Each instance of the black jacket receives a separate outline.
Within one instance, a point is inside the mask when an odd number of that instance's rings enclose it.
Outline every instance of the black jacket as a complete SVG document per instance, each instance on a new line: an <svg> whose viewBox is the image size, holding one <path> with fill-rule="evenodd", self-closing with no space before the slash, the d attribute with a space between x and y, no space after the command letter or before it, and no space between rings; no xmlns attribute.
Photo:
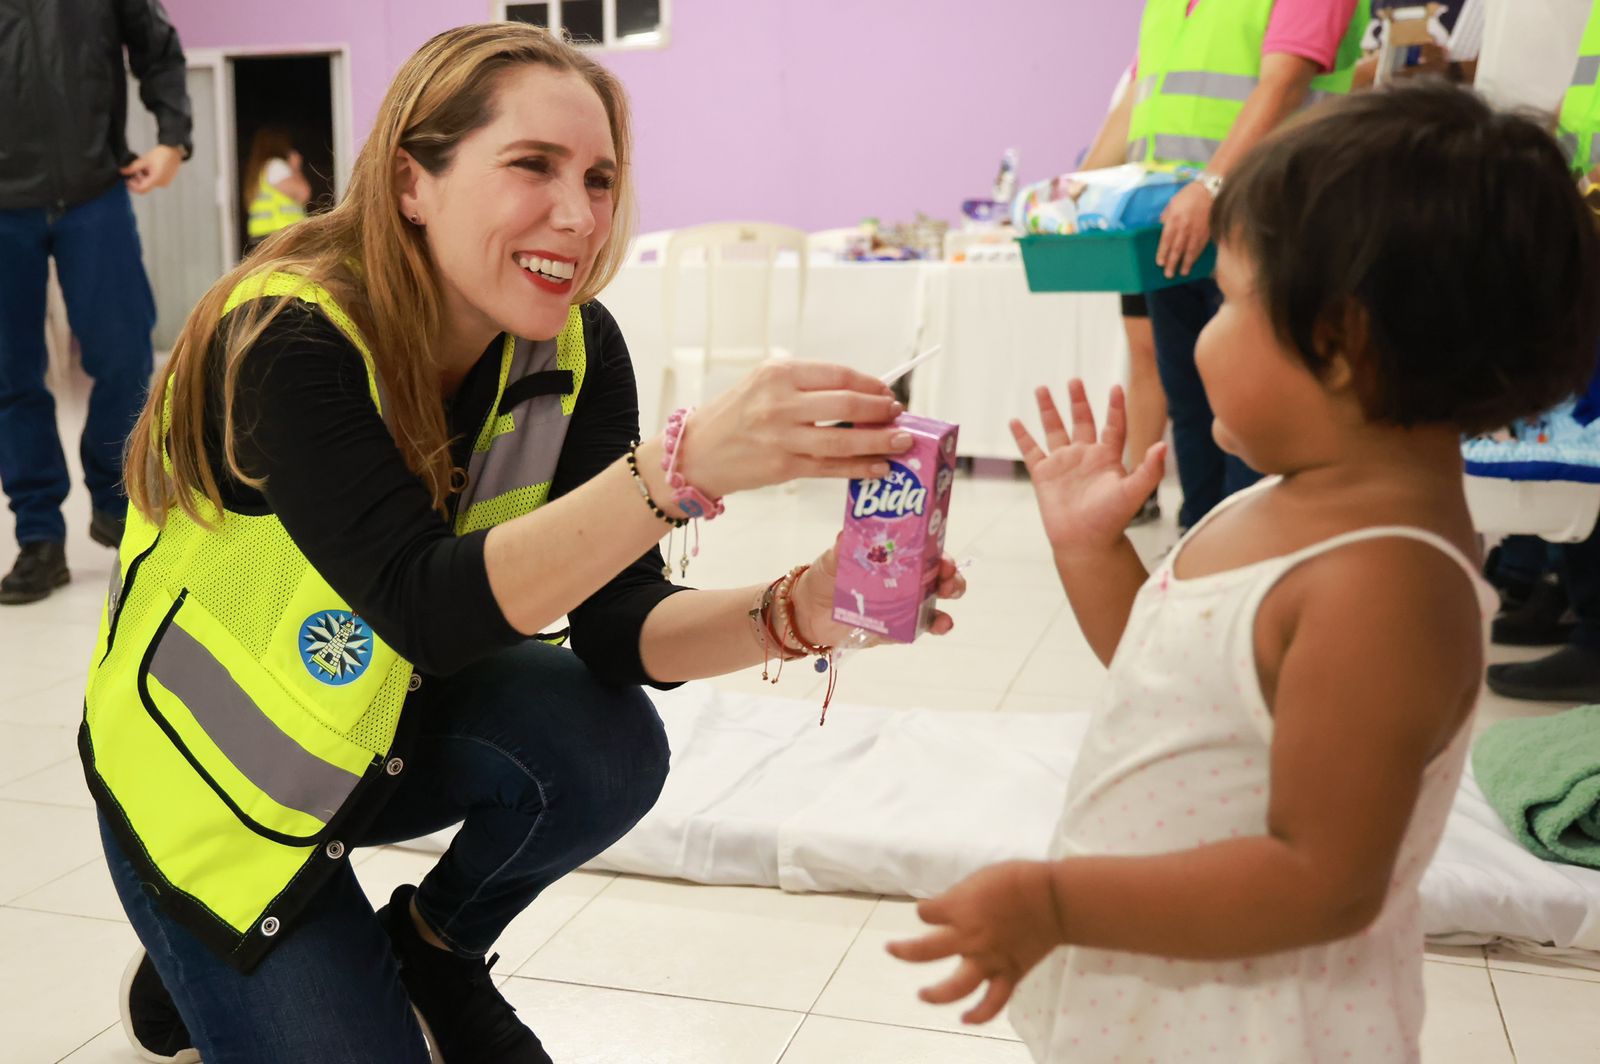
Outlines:
<svg viewBox="0 0 1600 1064"><path fill-rule="evenodd" d="M0 0L0 209L37 208L63 209L98 196L120 179L119 168L135 158L126 142L127 75L123 57L124 46L145 107L157 117L159 142L190 150L192 119L186 84L186 64L180 41L159 0Z"/></svg>

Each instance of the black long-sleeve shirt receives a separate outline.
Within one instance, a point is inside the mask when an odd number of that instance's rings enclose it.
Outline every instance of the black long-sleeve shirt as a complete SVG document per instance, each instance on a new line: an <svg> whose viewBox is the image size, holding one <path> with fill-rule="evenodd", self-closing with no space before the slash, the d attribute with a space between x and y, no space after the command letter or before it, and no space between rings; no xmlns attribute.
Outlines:
<svg viewBox="0 0 1600 1064"><path fill-rule="evenodd" d="M371 624L375 633L424 673L445 674L526 638L509 625L490 590L484 559L485 530L456 537L419 479L408 469L369 394L368 377L360 353L324 316L293 304L267 327L242 362L234 406L239 461L246 473L266 478L261 492L223 475L223 504L235 513L274 514L322 577ZM637 434L638 416L634 376L625 343L613 318L599 303L583 305L587 366L551 487L552 500L575 489L620 457ZM574 650L601 680L619 685L651 682L640 660L639 634L648 611L678 589L662 576L662 553L654 547L569 613ZM495 339L446 407L454 463L466 469L473 442L495 397L501 340ZM220 359L213 359L205 438L213 468L222 471Z"/></svg>

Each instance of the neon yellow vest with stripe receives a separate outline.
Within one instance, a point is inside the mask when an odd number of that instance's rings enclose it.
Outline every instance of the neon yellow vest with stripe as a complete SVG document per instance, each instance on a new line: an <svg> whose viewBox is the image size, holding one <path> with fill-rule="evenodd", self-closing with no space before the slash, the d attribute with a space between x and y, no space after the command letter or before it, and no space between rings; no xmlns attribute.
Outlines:
<svg viewBox="0 0 1600 1064"><path fill-rule="evenodd" d="M247 233L250 238L260 238L292 225L306 217L304 207L289 196L273 186L262 176L258 183L258 188L249 205L247 224Z"/></svg>
<svg viewBox="0 0 1600 1064"><path fill-rule="evenodd" d="M1225 139L1260 77L1263 47L1275 0L1199 0L1192 14L1186 14L1189 0L1146 0L1138 44L1139 80L1128 90L1134 93L1126 161L1204 168ZM1361 41L1369 20L1370 0L1360 0L1340 46L1332 71L1312 79L1308 103L1350 90Z"/></svg>
<svg viewBox="0 0 1600 1064"><path fill-rule="evenodd" d="M1570 85L1564 96L1558 123L1558 137L1571 162L1574 173L1581 177L1600 166L1600 1L1593 8L1580 41L1579 52Z"/></svg>
<svg viewBox="0 0 1600 1064"><path fill-rule="evenodd" d="M275 516L217 512L197 495L208 529L174 508L159 527L131 508L89 675L80 747L91 791L126 853L168 911L238 969L248 972L292 926L308 898L334 869L403 773L409 723L401 705L421 680L313 568ZM475 440L467 488L454 520L457 535L508 520L544 504L584 375L586 360L582 316L575 306L557 339L535 343L507 337L501 350L496 397ZM249 279L234 290L223 315L250 299L289 295L320 310L360 352L366 364L371 399L382 411L382 393L366 339L325 290L291 274L278 273ZM356 477L330 454L328 477ZM170 380L162 432L171 420Z"/></svg>

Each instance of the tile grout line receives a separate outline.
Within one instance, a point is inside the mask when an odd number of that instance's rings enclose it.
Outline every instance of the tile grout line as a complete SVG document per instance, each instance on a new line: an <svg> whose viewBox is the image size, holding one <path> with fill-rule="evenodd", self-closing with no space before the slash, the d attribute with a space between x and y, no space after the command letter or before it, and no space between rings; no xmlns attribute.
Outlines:
<svg viewBox="0 0 1600 1064"><path fill-rule="evenodd" d="M519 977L518 973L535 959L538 953L544 948L592 904L610 889L620 877L620 873L589 873L609 875L609 880L602 888L586 899L567 919L563 921L544 939L536 947L515 969L507 974L506 978Z"/></svg>
<svg viewBox="0 0 1600 1064"><path fill-rule="evenodd" d="M1049 632L1063 611L1071 607L1064 600L1043 626L1039 634L1018 668L1006 685L996 706L997 711L1011 695L1016 683L1036 652L1042 647ZM1065 599L1064 589L1061 596Z"/></svg>
<svg viewBox="0 0 1600 1064"><path fill-rule="evenodd" d="M1495 1001L1497 1014L1501 1020L1502 1030L1511 1059L1512 1064L1517 1064L1517 1053L1515 1047L1498 993L1498 989L1494 983L1493 969L1488 969L1488 977L1492 995Z"/></svg>
<svg viewBox="0 0 1600 1064"><path fill-rule="evenodd" d="M527 982L546 982L559 985L605 990L618 993L661 998L677 1001L690 1001L775 1012L805 1018L808 1014L791 1008L740 1001L728 1001L723 999L651 990L643 990L602 983L593 983L542 976L526 976L513 974L505 978L517 979Z"/></svg>
<svg viewBox="0 0 1600 1064"><path fill-rule="evenodd" d="M80 871L96 862L104 860L103 854L97 854L78 865L45 882L22 891L0 903L6 907L25 908L13 904L18 899L51 886L63 879ZM76 915L74 914L56 914L60 915ZM28 910L32 911L46 911L44 910Z"/></svg>
<svg viewBox="0 0 1600 1064"><path fill-rule="evenodd" d="M93 1042L104 1036L108 1032L119 1027L120 1023L113 1023L97 1032L84 1042L75 1047L64 1056L58 1059L56 1064L61 1064Z"/></svg>
<svg viewBox="0 0 1600 1064"><path fill-rule="evenodd" d="M838 960L805 1012L807 1016L811 1015L828 987L837 975L849 953L859 940L872 916L876 912L883 902L885 895L879 894L872 908L868 910L852 938L840 955Z"/></svg>

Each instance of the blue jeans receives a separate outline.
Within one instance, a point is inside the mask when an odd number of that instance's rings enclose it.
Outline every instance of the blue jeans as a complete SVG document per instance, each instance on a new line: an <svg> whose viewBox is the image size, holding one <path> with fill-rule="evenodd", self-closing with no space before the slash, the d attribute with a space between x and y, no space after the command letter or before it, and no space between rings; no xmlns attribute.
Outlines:
<svg viewBox="0 0 1600 1064"><path fill-rule="evenodd" d="M1179 527L1190 528L1226 497L1259 480L1261 475L1219 447L1212 434L1213 414L1194 360L1197 337L1221 305L1221 294L1213 280L1203 279L1146 293L1156 348L1157 366L1172 423L1173 446L1183 498L1178 520Z"/></svg>
<svg viewBox="0 0 1600 1064"><path fill-rule="evenodd" d="M79 451L93 508L121 514L127 504L122 487L123 448L147 395L153 362L151 335L157 315L143 263L129 192L120 181L100 196L59 213L45 209L0 210L0 482L16 517L17 542L64 542L67 531L61 510L71 483L57 429L54 400L45 384L47 361L44 327L49 258L54 257L71 327L81 346L84 369L94 382Z"/></svg>
<svg viewBox="0 0 1600 1064"><path fill-rule="evenodd" d="M670 754L661 720L641 689L605 687L569 652L530 640L448 677L426 680L404 711L424 715L401 785L361 844L398 842L462 823L447 852L423 879L415 899L424 918L458 953L481 956L545 887L612 845L652 807L665 781ZM288 1060L325 1064L408 1064L428 1059L384 932L347 863L298 918L296 928L247 976L231 968L159 909L102 822L102 838L116 891L207 1064L277 1064Z"/></svg>

